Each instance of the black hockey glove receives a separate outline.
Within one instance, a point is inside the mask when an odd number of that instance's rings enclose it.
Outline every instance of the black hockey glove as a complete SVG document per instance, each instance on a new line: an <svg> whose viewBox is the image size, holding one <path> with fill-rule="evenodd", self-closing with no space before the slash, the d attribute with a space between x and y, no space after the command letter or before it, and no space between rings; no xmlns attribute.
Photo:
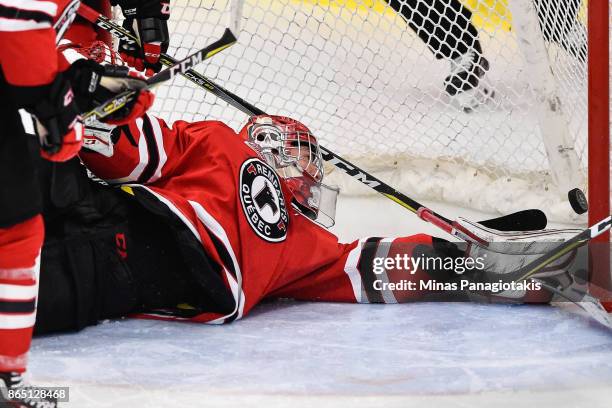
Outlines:
<svg viewBox="0 0 612 408"><path fill-rule="evenodd" d="M69 82L65 78L63 74L59 73L53 82L49 85L44 97L26 109L37 118L37 130L42 150L41 155L45 158L52 161L65 161L75 156L80 149L82 142L82 128L78 109L74 100L74 95Z"/></svg>
<svg viewBox="0 0 612 408"><path fill-rule="evenodd" d="M129 65L140 71L146 71L148 76L161 70L160 54L167 51L169 43L169 36L167 22L170 15L170 0L112 0L113 5L121 6L125 19L122 26L135 34L140 39L141 47L121 41L119 45L119 51L122 58Z"/></svg>
<svg viewBox="0 0 612 408"><path fill-rule="evenodd" d="M92 60L81 59L74 62L68 71L67 75L74 90L76 103L80 112L88 112L119 93L129 89L140 90L146 86L144 79L140 78L129 72L129 68L125 66L107 65L101 65ZM121 119L131 116L135 106L139 104L146 104L145 110L152 104L152 96L148 90L140 93L138 97L133 99L126 107L110 115L105 121ZM139 114L145 113L139 109Z"/></svg>

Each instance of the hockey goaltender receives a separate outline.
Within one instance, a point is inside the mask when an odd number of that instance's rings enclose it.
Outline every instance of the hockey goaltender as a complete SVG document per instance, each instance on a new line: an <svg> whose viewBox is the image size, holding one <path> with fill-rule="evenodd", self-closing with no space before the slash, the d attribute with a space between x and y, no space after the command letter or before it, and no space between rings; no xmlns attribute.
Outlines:
<svg viewBox="0 0 612 408"><path fill-rule="evenodd" d="M275 298L368 303L391 303L430 299L493 299L547 302L551 295L543 290L470 291L459 284L458 290L442 291L418 284L415 290L377 288L375 280L390 283L403 281L448 283L479 280L481 270L502 276L577 231L569 230L516 233L511 244L486 247L466 247L421 233L397 238L367 237L345 245L324 228L333 224L337 190L323 183L323 165L316 137L300 122L281 116L253 116L238 134L220 121L176 122L170 127L163 120L145 112L153 98L141 96L135 106L115 116L111 123L91 122L86 125L84 146L78 158L63 164L43 163L42 181L48 192L44 216L47 232L41 262L41 277L36 333L81 329L102 319L124 316L211 323L227 323L244 316L263 299ZM121 63L105 43L71 36L70 31L61 47L71 63L82 68L72 84L81 111L88 111L112 94L117 69L109 67L108 62ZM466 259L476 260L471 268L445 267L436 262L408 271L396 265L375 265L375 259L399 256L426 259L453 259L455 265L467 265ZM557 285L566 281L566 272L575 254L548 267L543 274ZM465 227L478 233L487 227L461 219ZM91 83L98 84L93 93Z"/></svg>

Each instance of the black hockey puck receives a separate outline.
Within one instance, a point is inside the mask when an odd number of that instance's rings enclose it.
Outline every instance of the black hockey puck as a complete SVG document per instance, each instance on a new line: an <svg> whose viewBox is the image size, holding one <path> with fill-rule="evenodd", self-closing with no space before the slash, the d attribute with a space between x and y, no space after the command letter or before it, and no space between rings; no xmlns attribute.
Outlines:
<svg viewBox="0 0 612 408"><path fill-rule="evenodd" d="M574 188L568 192L568 199L573 210L578 214L583 214L588 211L588 204L587 199L584 193L578 188Z"/></svg>

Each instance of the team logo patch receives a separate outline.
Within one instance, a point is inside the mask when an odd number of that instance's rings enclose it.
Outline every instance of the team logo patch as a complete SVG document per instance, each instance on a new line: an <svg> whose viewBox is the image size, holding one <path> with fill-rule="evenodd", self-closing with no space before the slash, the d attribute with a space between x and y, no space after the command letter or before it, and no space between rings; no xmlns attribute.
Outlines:
<svg viewBox="0 0 612 408"><path fill-rule="evenodd" d="M285 240L289 220L279 178L273 168L257 159L249 159L242 164L240 172L240 198L245 215L252 229L263 239L270 242L280 242Z"/></svg>

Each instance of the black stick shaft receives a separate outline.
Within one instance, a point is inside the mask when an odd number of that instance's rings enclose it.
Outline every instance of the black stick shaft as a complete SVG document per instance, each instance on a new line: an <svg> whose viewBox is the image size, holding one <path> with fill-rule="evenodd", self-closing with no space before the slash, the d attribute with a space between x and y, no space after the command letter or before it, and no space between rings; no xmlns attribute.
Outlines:
<svg viewBox="0 0 612 408"><path fill-rule="evenodd" d="M227 28L220 39L204 48L199 50L183 59L184 60L177 61L166 69L154 75L147 80L148 85L151 86L167 81L171 79L178 74L184 74L194 66L222 51L235 43L237 40L235 36L230 29Z"/></svg>

